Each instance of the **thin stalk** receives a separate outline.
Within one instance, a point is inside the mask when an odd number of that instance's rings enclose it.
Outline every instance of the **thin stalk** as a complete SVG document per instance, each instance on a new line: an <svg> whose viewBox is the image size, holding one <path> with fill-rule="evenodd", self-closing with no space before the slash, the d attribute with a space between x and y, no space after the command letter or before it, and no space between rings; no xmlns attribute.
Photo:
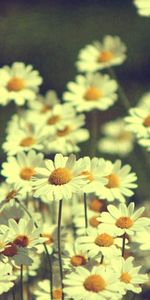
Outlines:
<svg viewBox="0 0 150 300"><path fill-rule="evenodd" d="M23 300L24 299L23 294L23 265L21 265L20 274L20 290L21 300Z"/></svg>
<svg viewBox="0 0 150 300"><path fill-rule="evenodd" d="M15 298L15 284L12 289L12 299L15 300L16 296Z"/></svg>
<svg viewBox="0 0 150 300"><path fill-rule="evenodd" d="M103 264L104 259L104 255L102 253L100 264Z"/></svg>
<svg viewBox="0 0 150 300"><path fill-rule="evenodd" d="M122 239L122 257L124 257L125 251L125 244L126 234L124 232Z"/></svg>
<svg viewBox="0 0 150 300"><path fill-rule="evenodd" d="M57 236L58 240L58 255L59 265L60 273L61 285L63 291L63 270L62 265L61 250L61 227L62 211L62 202L63 204L62 198L59 202L58 218ZM62 291L62 300L64 299L64 295Z"/></svg>
<svg viewBox="0 0 150 300"><path fill-rule="evenodd" d="M43 247L44 247L47 258L48 263L49 267L49 272L50 282L49 280L50 284L50 300L53 299L53 282L52 267L52 261L51 256L48 251L48 249L45 243L43 243ZM20 201L16 199L16 203L17 201L20 205L31 219L33 219L32 217L32 216L28 210ZM38 228L39 228L36 222L33 220L34 222L35 227ZM40 235L41 237L43 236L41 235Z"/></svg>
<svg viewBox="0 0 150 300"><path fill-rule="evenodd" d="M85 229L89 228L88 227L88 222L87 209L87 200L86 193L84 193L84 208L85 222Z"/></svg>
<svg viewBox="0 0 150 300"><path fill-rule="evenodd" d="M98 129L99 128L98 123L98 111L94 110L90 113L90 124L91 122L90 129L90 149L91 157L94 157L96 154L97 139Z"/></svg>

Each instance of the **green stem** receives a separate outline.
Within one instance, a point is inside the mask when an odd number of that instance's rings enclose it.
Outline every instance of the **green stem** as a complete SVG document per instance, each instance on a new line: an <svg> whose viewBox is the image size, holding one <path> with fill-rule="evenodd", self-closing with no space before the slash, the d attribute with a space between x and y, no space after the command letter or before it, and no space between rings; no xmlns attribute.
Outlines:
<svg viewBox="0 0 150 300"><path fill-rule="evenodd" d="M85 222L85 229L89 228L88 227L88 222L87 209L87 200L86 193L84 193L84 208Z"/></svg>
<svg viewBox="0 0 150 300"><path fill-rule="evenodd" d="M23 265L21 265L20 274L20 290L21 300L23 300L24 299L23 294Z"/></svg>
<svg viewBox="0 0 150 300"><path fill-rule="evenodd" d="M59 263L60 275L61 283L62 291L63 291L63 270L62 265L61 250L61 227L62 211L62 198L59 202L58 220L57 236L58 238L58 257ZM64 299L64 295L63 292L62 293L62 300Z"/></svg>
<svg viewBox="0 0 150 300"><path fill-rule="evenodd" d="M15 300L15 284L12 289L12 299Z"/></svg>
<svg viewBox="0 0 150 300"><path fill-rule="evenodd" d="M125 244L126 234L124 232L122 239L122 257L124 257L125 253Z"/></svg>

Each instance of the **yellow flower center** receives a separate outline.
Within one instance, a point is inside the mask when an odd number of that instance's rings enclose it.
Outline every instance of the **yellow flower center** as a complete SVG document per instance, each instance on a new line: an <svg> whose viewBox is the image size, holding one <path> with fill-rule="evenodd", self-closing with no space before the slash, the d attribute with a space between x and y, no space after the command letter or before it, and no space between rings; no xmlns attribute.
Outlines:
<svg viewBox="0 0 150 300"><path fill-rule="evenodd" d="M92 180L93 182L93 177L91 173L89 171L85 171L80 174L84 176L91 182Z"/></svg>
<svg viewBox="0 0 150 300"><path fill-rule="evenodd" d="M126 283L130 283L131 279L132 279L131 275L127 272L123 272L120 277L120 279L121 281Z"/></svg>
<svg viewBox="0 0 150 300"><path fill-rule="evenodd" d="M70 180L71 182L72 176L71 171L69 169L65 168L58 168L54 170L49 177L48 181L49 181L50 184L56 185L60 185L67 184Z"/></svg>
<svg viewBox="0 0 150 300"><path fill-rule="evenodd" d="M17 195L17 191L15 190L13 190L9 192L6 197L6 201L8 201L15 197Z"/></svg>
<svg viewBox="0 0 150 300"><path fill-rule="evenodd" d="M23 168L20 173L20 175L21 179L26 180L30 180L32 176L36 175L35 174L35 170L32 168L30 168L26 167L28 168Z"/></svg>
<svg viewBox="0 0 150 300"><path fill-rule="evenodd" d="M118 138L117 136L118 141L128 141L131 137L131 133L130 133L126 131L122 131L118 136Z"/></svg>
<svg viewBox="0 0 150 300"><path fill-rule="evenodd" d="M75 267L81 266L86 264L86 260L85 257L84 257L80 255L78 255L71 257L71 261L70 259L71 264Z"/></svg>
<svg viewBox="0 0 150 300"><path fill-rule="evenodd" d="M106 186L108 188L116 188L120 186L120 182L119 177L115 174L111 173L113 174L111 174L105 177L108 179L108 182Z"/></svg>
<svg viewBox="0 0 150 300"><path fill-rule="evenodd" d="M85 93L84 95L84 99L88 101L96 101L100 99L98 98L101 98L103 94L102 91L95 87L89 87Z"/></svg>
<svg viewBox="0 0 150 300"><path fill-rule="evenodd" d="M106 207L105 206L105 202L99 199L92 199L89 204L89 208L95 212L99 212L103 211Z"/></svg>
<svg viewBox="0 0 150 300"><path fill-rule="evenodd" d="M84 286L86 290L91 291L97 293L105 289L106 285L106 283L104 279L99 275L95 275L97 274L93 275L90 275L89 278L88 276L84 282Z"/></svg>
<svg viewBox="0 0 150 300"><path fill-rule="evenodd" d="M47 120L47 124L49 125L53 125L57 123L60 119L60 116L56 115L51 117Z"/></svg>
<svg viewBox="0 0 150 300"><path fill-rule="evenodd" d="M95 240L95 244L101 247L111 247L109 246L113 245L114 239L113 241L113 237L106 233L105 233L98 235Z"/></svg>
<svg viewBox="0 0 150 300"><path fill-rule="evenodd" d="M106 51L102 51L99 56L98 61L99 62L105 62L103 63L111 61L113 59L114 55L111 51L107 50Z"/></svg>
<svg viewBox="0 0 150 300"><path fill-rule="evenodd" d="M27 247L29 243L29 238L27 236L23 235L18 235L20 236L17 236L15 240L13 242L14 244L20 247Z"/></svg>
<svg viewBox="0 0 150 300"><path fill-rule="evenodd" d="M28 138L24 138L20 143L20 146L25 147L31 146L36 143L36 140L32 137L26 137Z"/></svg>
<svg viewBox="0 0 150 300"><path fill-rule="evenodd" d="M150 115L148 115L145 119L143 123L144 126L149 127L150 127Z"/></svg>
<svg viewBox="0 0 150 300"><path fill-rule="evenodd" d="M15 78L10 79L8 83L7 84L7 88L10 92L11 91L17 92L23 90L25 87L25 82L24 80L20 78L14 77Z"/></svg>
<svg viewBox="0 0 150 300"><path fill-rule="evenodd" d="M123 229L126 228L127 229L131 227L132 227L133 223L133 222L130 217L120 217L116 222L116 226Z"/></svg>
<svg viewBox="0 0 150 300"><path fill-rule="evenodd" d="M56 132L57 136L62 137L67 135L72 131L70 127L71 126L66 126L65 128L61 130L57 130L57 134Z"/></svg>
<svg viewBox="0 0 150 300"><path fill-rule="evenodd" d="M97 227L100 223L101 222L97 220L97 217L99 216L94 216L89 219L89 224L93 227Z"/></svg>
<svg viewBox="0 0 150 300"><path fill-rule="evenodd" d="M54 241L54 239L52 235L48 233L44 233L43 232L42 237L46 237L47 239L48 240L43 243L47 244L52 244Z"/></svg>
<svg viewBox="0 0 150 300"><path fill-rule="evenodd" d="M53 292L53 299L61 299L62 297L62 289L58 288L56 289L54 289Z"/></svg>
<svg viewBox="0 0 150 300"><path fill-rule="evenodd" d="M50 110L51 110L51 107L50 106L45 104L45 106L44 104L41 110L41 113L45 113Z"/></svg>

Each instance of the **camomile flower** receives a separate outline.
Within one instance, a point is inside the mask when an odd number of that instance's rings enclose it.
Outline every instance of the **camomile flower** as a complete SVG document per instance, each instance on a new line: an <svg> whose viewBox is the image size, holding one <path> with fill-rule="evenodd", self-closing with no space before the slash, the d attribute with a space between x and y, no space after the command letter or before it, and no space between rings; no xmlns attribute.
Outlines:
<svg viewBox="0 0 150 300"><path fill-rule="evenodd" d="M126 47L119 37L117 36L112 36L108 35L106 36L105 36L102 42L97 41L92 44L87 45L82 49L80 50L78 58L77 67L79 71L84 72L93 72L107 68L111 67L112 66L119 65L123 63L126 57Z"/></svg>
<svg viewBox="0 0 150 300"><path fill-rule="evenodd" d="M16 202L16 200L14 199L10 199L9 202L4 203L2 207L0 209L0 224L3 224L8 225L8 220L11 218L15 219L18 222L20 218L24 217L25 213L24 209L21 206L20 208L20 203Z"/></svg>
<svg viewBox="0 0 150 300"><path fill-rule="evenodd" d="M36 172L35 168L42 165L43 159L43 154L39 153L38 155L34 150L31 150L26 154L23 152L18 153L16 157L10 156L12 157L8 157L8 160L2 164L2 169L1 174L6 177L6 182L10 183L8 184L13 184L14 188L15 189L19 189L24 198L29 194L32 192L32 188L31 177L36 174Z"/></svg>
<svg viewBox="0 0 150 300"><path fill-rule="evenodd" d="M138 186L135 182L137 178L136 174L132 172L131 173L131 169L130 165L127 165L121 166L121 162L122 161L118 160L113 163L109 162L108 167L109 173L107 176L108 182L105 186L101 188L97 194L100 198L105 199L110 202L117 200L121 202L125 202L125 197L131 197L134 193L132 189L134 189Z"/></svg>
<svg viewBox="0 0 150 300"><path fill-rule="evenodd" d="M93 267L91 271L83 267L79 267L75 269L77 270L71 273L66 275L65 279L63 280L64 286L65 286L63 290L66 296L69 298L77 300L87 299L92 300L106 300L110 299L115 300L120 299L122 295L122 291L121 284L118 279L118 277L114 271L110 268L105 268L105 267L101 265L99 266Z"/></svg>
<svg viewBox="0 0 150 300"><path fill-rule="evenodd" d="M110 154L122 156L122 157L127 155L132 151L133 147L134 138L132 133L127 131L126 132L124 120L122 119L121 118L114 121L111 121L103 125L102 130L101 130L104 135L99 141L98 146L99 151L102 152Z"/></svg>
<svg viewBox="0 0 150 300"><path fill-rule="evenodd" d="M55 200L58 201L64 199L70 200L73 194L81 193L80 191L86 183L88 181L84 177L80 175L84 171L85 166L83 162L76 161L75 155L71 155L68 157L66 157L61 154L55 154L54 162L51 160L45 160L45 167L41 168L36 168L36 173L33 179L34 197L43 197L47 198L47 201L51 201Z"/></svg>
<svg viewBox="0 0 150 300"><path fill-rule="evenodd" d="M43 115L41 119L41 126L45 127L44 128L44 132L50 135L55 134L57 130L62 130L68 123L68 121L73 121L71 120L75 117L76 113L75 109L69 104L67 103L63 104L58 104L54 105L52 109Z"/></svg>
<svg viewBox="0 0 150 300"><path fill-rule="evenodd" d="M64 100L69 102L76 107L77 111L81 112L84 111L90 111L94 109L103 110L101 111L106 110L111 106L114 104L117 99L117 82L113 79L111 79L109 75L104 75L97 73L95 74L87 74L84 76L82 75L78 75L75 80L75 82L69 82L67 85L68 91L63 94L63 98Z"/></svg>
<svg viewBox="0 0 150 300"><path fill-rule="evenodd" d="M148 281L148 276L145 274L140 274L139 272L141 268L141 266L135 267L134 264L134 258L130 256L126 260L123 258L118 258L111 261L111 264L115 271L118 272L119 277L120 281L122 284L125 291L125 292L130 291L134 292L135 293L139 293L143 290L142 289L140 285L146 283L144 282ZM117 265L117 269L116 267Z"/></svg>
<svg viewBox="0 0 150 300"><path fill-rule="evenodd" d="M4 263L0 261L0 295L4 293L10 291L8 290L14 286L14 281L16 280L16 276L14 276L12 270L12 266L8 263Z"/></svg>
<svg viewBox="0 0 150 300"><path fill-rule="evenodd" d="M87 251L81 250L75 242L75 244L69 243L67 243L64 250L64 255L62 256L63 264L63 268L66 270L72 270L77 268L81 266L85 266L88 262L88 255Z"/></svg>
<svg viewBox="0 0 150 300"><path fill-rule="evenodd" d="M150 0L134 0L134 3L137 8L139 15L148 17L149 15L150 17Z"/></svg>
<svg viewBox="0 0 150 300"><path fill-rule="evenodd" d="M38 71L34 70L33 69L32 65L27 65L27 67L24 63L20 62L14 62L11 67L7 66L4 66L4 67L0 69L0 104L5 105L12 100L19 106L23 105L27 101L32 101L35 99L36 93L38 90L39 85L42 83L42 79Z"/></svg>
<svg viewBox="0 0 150 300"><path fill-rule="evenodd" d="M132 132L135 133L138 138L145 138L148 136L150 136L150 107L148 108L149 107L142 108L144 107L139 107L135 108L131 108L129 111L129 116L125 118L126 124L127 122L126 128L127 130Z"/></svg>
<svg viewBox="0 0 150 300"><path fill-rule="evenodd" d="M105 228L105 224L107 228L109 226L108 225L117 232L119 236L122 236L123 234L132 235L136 232L140 231L147 227L150 223L150 219L146 217L141 217L145 209L143 206L135 211L134 212L135 206L134 202L131 202L127 207L127 205L123 203L119 204L119 205L118 209L116 206L112 205L108 205L107 208L108 212L103 212L99 218L97 219L101 222L104 223L104 227L103 224L100 224L100 228L101 227Z"/></svg>
<svg viewBox="0 0 150 300"><path fill-rule="evenodd" d="M80 148L77 144L86 141L89 137L89 131L86 129L81 127L85 124L85 119L84 115L77 115L79 116L75 116L70 120L68 120L67 124L61 129L56 130L55 134L51 136L50 137L50 138L46 140L45 147L46 148L47 148L46 152L49 153L56 153L60 152L64 155L71 153L79 152Z"/></svg>
<svg viewBox="0 0 150 300"><path fill-rule="evenodd" d="M43 132L43 128L40 128L36 126L35 126L31 128L19 129L6 136L6 139L2 146L3 150L9 155L15 155L20 152L23 151L28 151L32 149L39 151L43 150L44 146L44 143L46 139L46 135Z"/></svg>
<svg viewBox="0 0 150 300"><path fill-rule="evenodd" d="M15 199L17 198L18 200L22 199L22 195L21 195L19 190L15 190L13 186L14 185L9 184L6 182L2 182L0 185L0 203L2 203L2 206L5 202L9 202L11 199Z"/></svg>
<svg viewBox="0 0 150 300"><path fill-rule="evenodd" d="M32 292L35 297L36 300L49 300L50 298L50 283L48 279L43 279L45 280L38 281L37 286L34 286L34 288ZM61 300L62 298L62 291L61 287L57 286L54 286L53 289L53 300L58 299L56 300ZM65 298L63 299L65 300Z"/></svg>
<svg viewBox="0 0 150 300"><path fill-rule="evenodd" d="M39 114L43 114L47 112L53 108L56 104L60 103L60 99L59 101L57 94L54 90L48 90L44 96L40 94L41 95L38 95L34 101L30 102L28 102L28 105L31 110L34 110L38 112Z"/></svg>
<svg viewBox="0 0 150 300"><path fill-rule="evenodd" d="M83 203L82 204L78 204L77 212L73 217L73 223L75 227L76 234L77 236L81 236L86 234L85 219L85 215ZM100 223L97 219L98 218L100 214L92 211L88 208L87 209L87 214L88 228L97 228Z"/></svg>
<svg viewBox="0 0 150 300"><path fill-rule="evenodd" d="M114 228L111 230L110 226L104 227L106 228L101 228L101 223L99 227L94 229L88 228L86 232L88 234L77 239L77 243L79 246L81 250L88 251L88 256L92 258L98 256L96 255L111 256L116 256L121 255L121 250L118 248L122 246L122 242L120 238L117 238L117 234L114 229Z"/></svg>

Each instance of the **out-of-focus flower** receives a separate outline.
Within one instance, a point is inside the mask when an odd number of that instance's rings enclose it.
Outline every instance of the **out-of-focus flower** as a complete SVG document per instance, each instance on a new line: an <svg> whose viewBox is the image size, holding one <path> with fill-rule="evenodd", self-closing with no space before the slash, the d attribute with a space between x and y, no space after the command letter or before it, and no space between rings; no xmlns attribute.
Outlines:
<svg viewBox="0 0 150 300"><path fill-rule="evenodd" d="M135 4L138 10L138 13L143 16L147 16L146 17L150 16L150 0L134 0L134 4Z"/></svg>
<svg viewBox="0 0 150 300"><path fill-rule="evenodd" d="M106 36L105 36L102 42L97 41L92 44L88 45L84 48L80 50L77 65L78 70L82 72L92 72L100 70L111 67L112 66L119 65L123 63L126 57L126 47L123 42L122 42L118 36L112 36L108 35Z"/></svg>
<svg viewBox="0 0 150 300"><path fill-rule="evenodd" d="M0 295L8 291L10 291L8 290L14 286L14 282L16 278L16 276L14 276L12 270L12 266L10 264L6 263L0 262Z"/></svg>
<svg viewBox="0 0 150 300"><path fill-rule="evenodd" d="M90 111L94 109L102 110L107 110L108 108L114 104L117 99L117 82L113 79L112 79L107 75L102 75L98 73L94 74L86 74L85 76L79 75L76 77L76 81L74 82L69 82L67 86L69 91L68 91L63 94L63 98L64 100L69 102L76 107L77 111Z"/></svg>
<svg viewBox="0 0 150 300"><path fill-rule="evenodd" d="M0 104L5 105L11 101L12 100L19 106L23 105L27 101L32 101L36 98L36 93L38 90L39 85L42 83L42 79L38 71L34 70L33 69L32 65L27 65L27 67L24 63L20 62L14 62L11 67L7 66L4 66L4 67L0 69Z"/></svg>
<svg viewBox="0 0 150 300"><path fill-rule="evenodd" d="M35 111L39 113L40 114L44 114L50 110L57 104L60 102L60 101L57 96L57 93L53 90L48 90L45 95L46 96L40 95L38 95L34 101L30 102L28 102L28 105L30 109Z"/></svg>
<svg viewBox="0 0 150 300"><path fill-rule="evenodd" d="M126 129L134 133L135 133L138 138L145 138L149 136L150 136L150 106L149 108L145 106L145 108L143 107L138 107L130 109L129 112L130 115L129 116L125 118L126 123L127 121Z"/></svg>
<svg viewBox="0 0 150 300"><path fill-rule="evenodd" d="M118 120L107 122L109 123L104 124L101 131L105 136L105 137L100 138L98 145L98 148L100 152L108 153L111 154L116 155L116 154L122 157L127 155L132 151L133 147L134 137L132 133L127 131L125 128L125 124L123 120L124 119L116 119Z"/></svg>

